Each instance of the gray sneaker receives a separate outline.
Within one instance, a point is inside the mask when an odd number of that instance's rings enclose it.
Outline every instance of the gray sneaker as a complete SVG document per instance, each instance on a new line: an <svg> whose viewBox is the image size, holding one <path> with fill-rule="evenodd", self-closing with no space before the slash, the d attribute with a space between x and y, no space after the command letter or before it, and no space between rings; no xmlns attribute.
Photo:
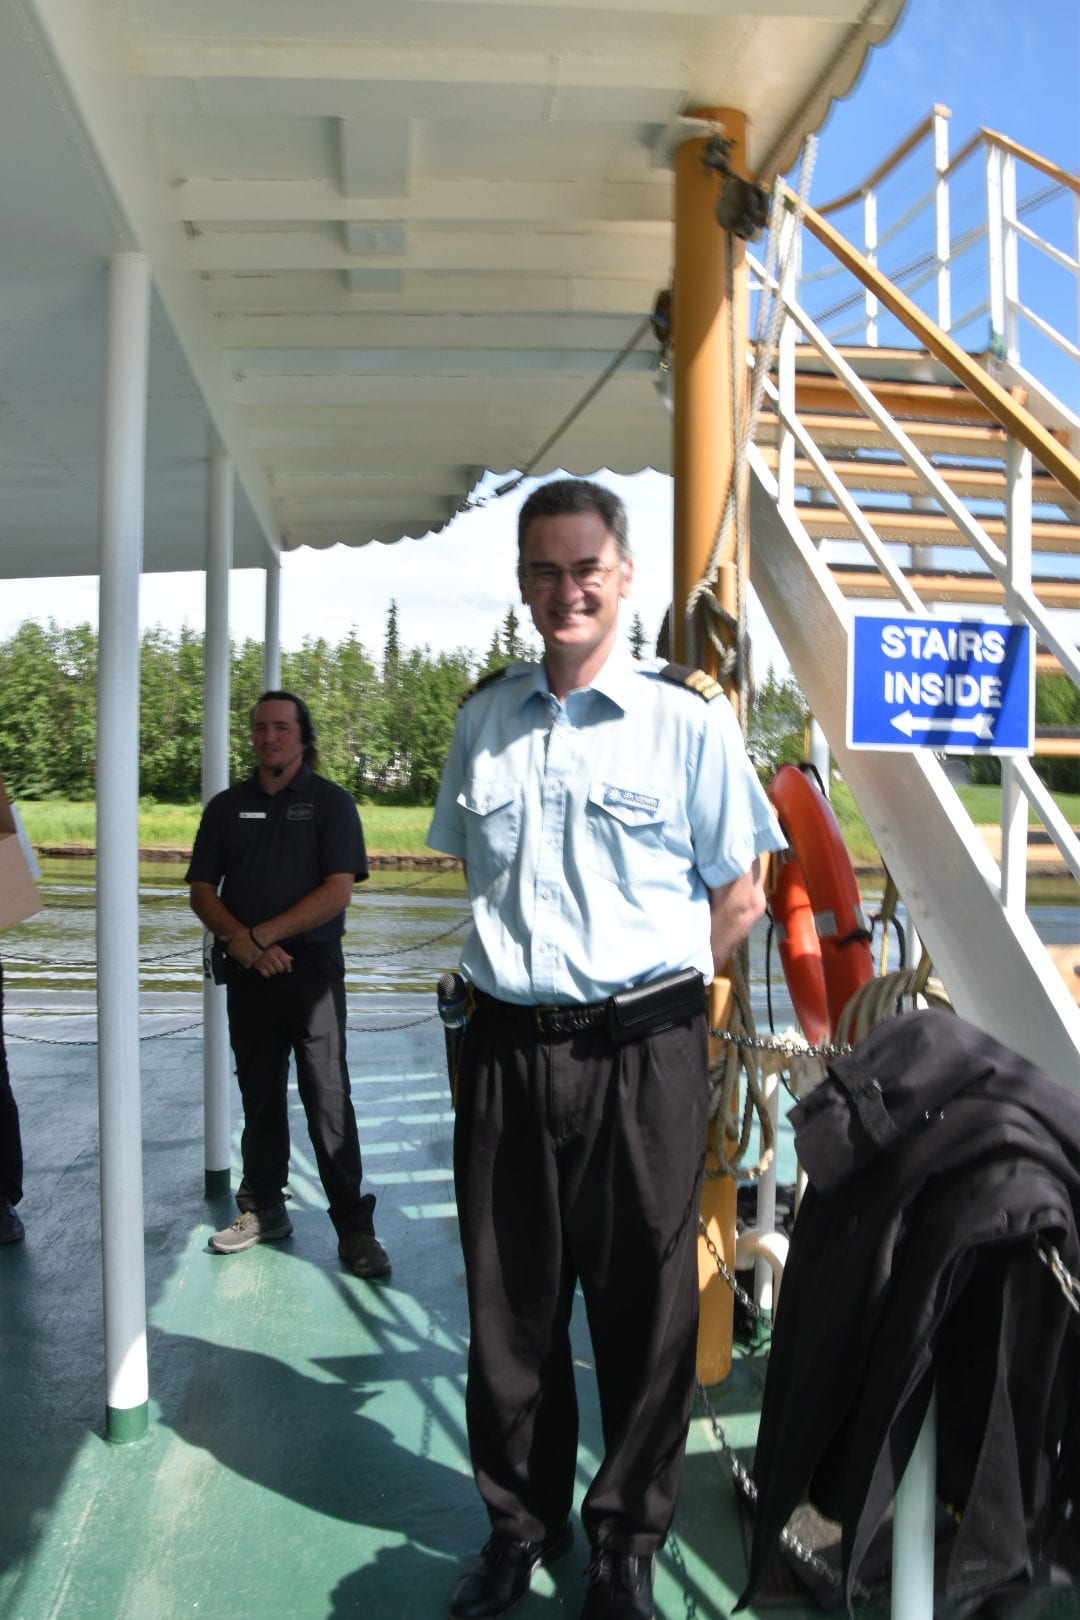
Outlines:
<svg viewBox="0 0 1080 1620"><path fill-rule="evenodd" d="M213 1235L209 1241L211 1248L218 1253L231 1254L245 1250L258 1243L279 1240L291 1235L293 1228L285 1209L273 1212L254 1210L243 1211L231 1225Z"/></svg>

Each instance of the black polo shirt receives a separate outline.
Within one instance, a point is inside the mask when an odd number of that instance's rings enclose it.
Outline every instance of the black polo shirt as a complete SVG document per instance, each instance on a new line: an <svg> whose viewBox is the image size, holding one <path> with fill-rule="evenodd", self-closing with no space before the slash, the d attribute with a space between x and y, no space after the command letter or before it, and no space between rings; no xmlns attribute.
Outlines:
<svg viewBox="0 0 1080 1620"><path fill-rule="evenodd" d="M222 900L240 921L257 930L259 923L280 914L319 886L330 873L351 872L359 882L369 875L360 819L353 798L342 788L303 766L294 778L274 795L261 787L257 773L216 795L206 807L196 836L186 881L208 883L219 889ZM284 944L331 942L341 937L345 927L344 910L320 926L279 943Z"/></svg>

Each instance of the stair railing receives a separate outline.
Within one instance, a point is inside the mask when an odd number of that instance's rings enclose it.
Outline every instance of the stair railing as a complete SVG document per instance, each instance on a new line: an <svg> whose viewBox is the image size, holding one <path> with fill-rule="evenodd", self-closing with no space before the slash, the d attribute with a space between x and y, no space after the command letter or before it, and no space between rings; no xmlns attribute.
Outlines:
<svg viewBox="0 0 1080 1620"><path fill-rule="evenodd" d="M920 348L930 351L983 405L1006 432L1006 547L1002 551L900 424L896 422L791 292L789 280L780 287L751 253L746 260L760 287L781 299L785 313L780 337L777 383L767 382L766 395L778 413L776 502L790 514L795 506L794 446L801 450L906 610L923 615L927 609L802 423L795 408L794 335L797 331L817 352L959 530L1001 588L1008 618L1031 624L1041 642L1052 650L1064 672L1080 687L1080 650L1068 641L1032 589L1031 485L1033 459L1038 460L1074 499L1080 499L1080 463L1034 417L816 211L802 203L801 212L805 227L904 327ZM1027 804L1035 810L1073 875L1080 881L1080 842L1024 756L1002 761L1002 902L1010 911L1023 909L1026 899ZM794 212L798 199L785 189L784 202Z"/></svg>
<svg viewBox="0 0 1080 1620"><path fill-rule="evenodd" d="M870 264L888 263L887 275L913 297L929 284L934 288L932 307L938 325L948 331L951 326L951 285L954 248L950 235L948 108L938 103L858 186L817 208L822 217L841 214L858 204L861 223L852 233ZM817 311L815 318L836 342L851 339L875 348L880 344L880 306L873 288L866 287L843 295ZM834 278L843 272L833 261L826 260L800 276L799 297L805 305L809 289L814 284L830 287ZM928 145L932 155L933 180L912 199L909 194ZM860 315L839 326L838 319L861 307ZM927 229L926 216L933 215L932 231ZM933 248L923 246L932 237Z"/></svg>
<svg viewBox="0 0 1080 1620"><path fill-rule="evenodd" d="M949 109L937 105L858 186L817 208L828 219L859 206L859 225L846 229L869 262L883 268L889 279L925 307L943 331L964 337L971 348L987 347L1008 375L1069 413L1063 424L1080 431L1074 385L1061 363L1080 361L1080 177L992 129L981 128L949 158ZM843 293L814 316L836 341L850 339L876 348L883 341L880 306L873 288ZM799 297L804 304L818 299L810 287L830 286L840 269L827 260L801 275ZM1068 284L1061 297L1046 298L1049 266L1065 274ZM1075 316L1073 335L1061 329L1062 316L1048 314L1050 304ZM1025 370L1021 349L1022 332L1035 350ZM959 294L970 288L972 296L959 310ZM857 318L838 324L857 309ZM918 296L930 286L932 298ZM920 182L929 168L929 185Z"/></svg>

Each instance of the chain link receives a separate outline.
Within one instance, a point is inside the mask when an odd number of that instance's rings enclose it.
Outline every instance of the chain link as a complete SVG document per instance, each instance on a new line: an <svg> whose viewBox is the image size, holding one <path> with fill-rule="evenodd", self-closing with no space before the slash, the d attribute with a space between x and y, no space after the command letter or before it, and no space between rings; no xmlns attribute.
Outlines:
<svg viewBox="0 0 1080 1620"><path fill-rule="evenodd" d="M6 1038L11 1041L54 1046L81 1047L96 1047L98 1043L97 1036L75 1039L33 1035L14 1030L9 1027L6 1031ZM438 1016L437 1012L422 1015L418 1018L398 1023L366 1025L347 1022L346 1028L350 1033L365 1034L382 1034L416 1028L435 1021ZM200 1018L190 1022L164 1030L140 1033L140 1042L165 1038L201 1029L204 1021Z"/></svg>
<svg viewBox="0 0 1080 1620"><path fill-rule="evenodd" d="M99 1044L96 1035L89 1038L71 1039L37 1036L14 1031L9 1026L5 1033L7 1040L20 1041L25 1043L55 1046L84 1047L95 1047ZM194 1021L168 1029L139 1035L140 1042L166 1038L202 1028L202 1018Z"/></svg>
<svg viewBox="0 0 1080 1620"><path fill-rule="evenodd" d="M96 969L98 958L67 958L52 956L38 956L31 953L6 951L4 958L9 967L18 964L28 964L32 966L46 966L54 970ZM191 964L198 954L198 948L194 945L180 949L174 948L164 952L139 957L139 967L171 960Z"/></svg>
<svg viewBox="0 0 1080 1620"><path fill-rule="evenodd" d="M852 1049L851 1044L797 1044L774 1037L758 1037L709 1027L707 1033L722 1044L796 1058L828 1058L848 1055Z"/></svg>
<svg viewBox="0 0 1080 1620"><path fill-rule="evenodd" d="M696 1384L696 1392L722 1456L729 1468L735 1489L748 1503L755 1504L758 1499L758 1489L749 1472L737 1458L713 1409L705 1386L698 1380ZM842 1587L842 1575L831 1563L805 1544L793 1531L786 1527L780 1533L779 1540L795 1559L810 1569L823 1581L836 1590ZM856 1581L852 1594L861 1601L869 1600L871 1595L866 1587Z"/></svg>
<svg viewBox="0 0 1080 1620"><path fill-rule="evenodd" d="M364 959L382 959L418 951L445 940L460 932L469 920L469 914L465 913L449 928L429 938L391 949L384 946L376 949L349 952L345 957L346 967ZM60 959L21 953L5 953L5 961L11 969L17 964L51 967L54 971L97 970L97 958ZM199 961L199 950L193 946L182 950L174 950L139 957L139 968L171 961L186 967L194 967Z"/></svg>
<svg viewBox="0 0 1080 1620"><path fill-rule="evenodd" d="M376 958L382 959L420 950L449 938L461 931L470 920L471 913L466 912L449 928L431 938L389 950L384 947L376 949L351 952L346 957L346 966L361 959Z"/></svg>
<svg viewBox="0 0 1080 1620"><path fill-rule="evenodd" d="M730 1288L735 1297L755 1321L766 1321L767 1317L755 1300L742 1288L733 1272L729 1269L714 1242L703 1219L699 1216L699 1233L715 1263L719 1273Z"/></svg>
<svg viewBox="0 0 1080 1620"><path fill-rule="evenodd" d="M347 1022L346 1028L349 1032L374 1034L392 1032L421 1027L425 1024L435 1021L438 1017L438 1012L422 1015L418 1018L395 1024L364 1025Z"/></svg>
<svg viewBox="0 0 1080 1620"><path fill-rule="evenodd" d="M1050 1244L1039 1243L1036 1247L1036 1251L1057 1282L1069 1306L1075 1313L1080 1314L1080 1281L1068 1271L1056 1247Z"/></svg>

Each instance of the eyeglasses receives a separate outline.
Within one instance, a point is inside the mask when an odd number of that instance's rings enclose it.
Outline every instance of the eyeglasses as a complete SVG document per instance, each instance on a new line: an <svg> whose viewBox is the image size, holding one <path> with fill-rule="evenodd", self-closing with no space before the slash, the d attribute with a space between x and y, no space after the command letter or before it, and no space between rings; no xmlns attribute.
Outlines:
<svg viewBox="0 0 1080 1620"><path fill-rule="evenodd" d="M581 589L594 589L602 586L610 574L618 567L620 563L606 564L588 560L563 568L547 563L530 563L522 570L527 586L540 591L554 590L565 575Z"/></svg>

